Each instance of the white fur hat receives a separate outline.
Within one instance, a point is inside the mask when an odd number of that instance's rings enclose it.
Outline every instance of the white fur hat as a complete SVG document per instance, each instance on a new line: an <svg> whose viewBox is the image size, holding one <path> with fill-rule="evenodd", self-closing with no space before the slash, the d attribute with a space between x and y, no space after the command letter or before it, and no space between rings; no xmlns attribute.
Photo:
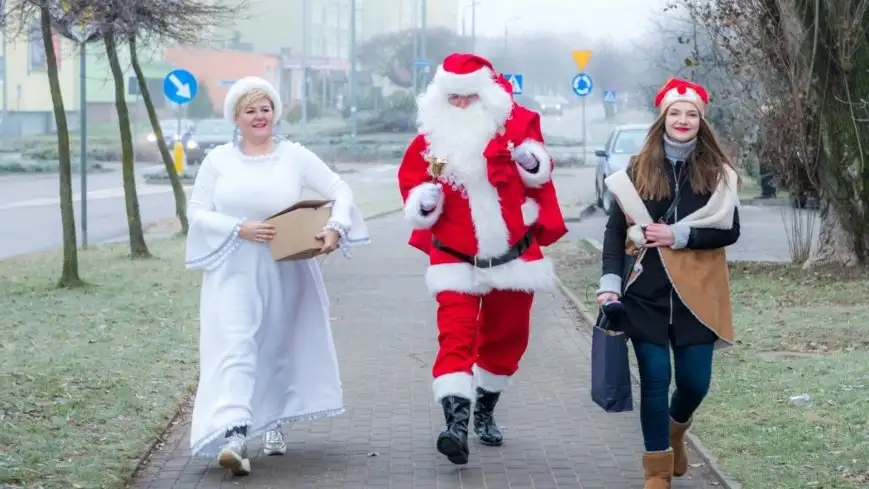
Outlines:
<svg viewBox="0 0 869 489"><path fill-rule="evenodd" d="M274 106L274 118L276 122L280 120L283 106L279 94L272 84L263 78L252 76L239 79L231 86L226 95L224 103L224 118L231 123L235 123L235 111L238 101L246 94L254 90L259 89L265 91Z"/></svg>

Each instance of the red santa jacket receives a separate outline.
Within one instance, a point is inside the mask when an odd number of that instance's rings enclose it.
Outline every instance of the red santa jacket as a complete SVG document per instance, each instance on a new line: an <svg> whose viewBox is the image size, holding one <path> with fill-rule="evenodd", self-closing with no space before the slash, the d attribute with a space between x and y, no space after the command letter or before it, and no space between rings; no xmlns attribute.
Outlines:
<svg viewBox="0 0 869 489"><path fill-rule="evenodd" d="M454 185L443 175L436 183L429 171L429 163L424 156L429 146L422 135L417 136L406 151L398 172L399 188L405 204L405 216L416 231L411 243L429 254L430 264L426 274L426 282L430 292L453 291L475 294L484 294L494 289L524 290L528 291L551 290L555 282L552 263L542 255L536 232L530 232L531 244L522 256L505 264L490 268L478 268L430 244L433 237L449 248L462 254L482 258L495 258L507 252L529 233L527 193L530 188L540 188L550 180L552 167L547 153L540 142L531 141L530 148L539 161L544 162L536 173L527 172L512 160L509 147L524 142L524 129L513 121L503 133L494 137L481 156L486 159L486 174L460 185ZM426 187L433 184L440 185L443 191L441 200L432 212L426 214L422 212L421 199ZM558 219L537 212L537 222L551 222Z"/></svg>
<svg viewBox="0 0 869 489"><path fill-rule="evenodd" d="M567 234L568 230L561 211L554 183L550 180L539 187L530 187L526 189L526 201L523 207L523 211L526 223L541 246L550 246ZM529 139L544 144L539 114L520 105L514 103L513 109L505 127L505 134L508 139L515 142ZM429 253L432 241L430 229L413 229L407 244L427 254ZM545 160L554 168L554 163L547 154Z"/></svg>

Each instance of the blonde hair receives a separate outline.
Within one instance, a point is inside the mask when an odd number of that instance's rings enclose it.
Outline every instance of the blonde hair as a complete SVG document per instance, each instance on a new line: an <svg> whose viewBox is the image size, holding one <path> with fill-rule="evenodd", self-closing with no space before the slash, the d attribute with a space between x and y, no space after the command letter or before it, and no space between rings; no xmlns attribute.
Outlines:
<svg viewBox="0 0 869 489"><path fill-rule="evenodd" d="M274 102L271 98L266 90L258 88L255 88L243 94L236 102L234 113L235 118L238 118L244 108L261 98L266 98L274 111Z"/></svg>

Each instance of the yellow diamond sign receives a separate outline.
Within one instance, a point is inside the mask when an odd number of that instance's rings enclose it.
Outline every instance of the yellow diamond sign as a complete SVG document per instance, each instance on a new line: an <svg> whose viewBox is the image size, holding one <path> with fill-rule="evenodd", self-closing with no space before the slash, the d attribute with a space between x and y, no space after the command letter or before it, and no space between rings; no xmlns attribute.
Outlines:
<svg viewBox="0 0 869 489"><path fill-rule="evenodd" d="M592 54L592 50L575 50L571 52L571 53L574 60L577 66L578 71L584 71L590 59Z"/></svg>

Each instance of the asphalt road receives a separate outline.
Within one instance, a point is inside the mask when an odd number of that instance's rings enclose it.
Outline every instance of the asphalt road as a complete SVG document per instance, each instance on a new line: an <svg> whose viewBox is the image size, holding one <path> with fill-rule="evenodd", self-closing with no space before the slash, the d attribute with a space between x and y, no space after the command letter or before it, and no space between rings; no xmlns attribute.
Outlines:
<svg viewBox="0 0 869 489"><path fill-rule="evenodd" d="M0 176L0 250L0 259L33 252L58 248L62 242L61 223L57 197L58 191L57 175L22 175ZM120 169L110 165L114 172L89 174L87 200L87 238L89 244L119 239L127 235L127 229ZM140 211L144 224L174 217L174 203L170 187L166 185L149 185L144 183L141 175L161 165L147 164L137 169ZM581 108L573 108L566 111L562 117L544 116L542 123L545 135L563 138L581 139L583 120ZM601 122L603 115L602 107L589 105L586 112L589 140L588 151L592 152L603 143L613 125ZM354 186L394 179L394 169L381 166L368 167L344 176ZM75 207L79 244L82 240L80 206L81 199L79 175L73 175ZM590 193L591 178L577 180L590 189L573 187L571 192L583 196Z"/></svg>

